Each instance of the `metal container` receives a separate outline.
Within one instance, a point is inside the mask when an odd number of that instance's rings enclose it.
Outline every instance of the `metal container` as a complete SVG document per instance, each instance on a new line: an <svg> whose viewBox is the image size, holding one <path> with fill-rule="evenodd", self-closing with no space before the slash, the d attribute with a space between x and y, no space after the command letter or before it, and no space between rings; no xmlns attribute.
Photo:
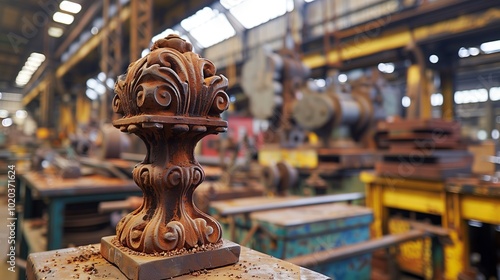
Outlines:
<svg viewBox="0 0 500 280"><path fill-rule="evenodd" d="M251 221L259 225L259 229L253 238L252 247L257 250L281 259L285 259L320 251L366 241L370 239L369 225L373 220L372 210L366 207L337 203L257 212L250 214ZM369 279L371 270L371 254L366 254L334 263L317 266L312 269L336 279Z"/></svg>

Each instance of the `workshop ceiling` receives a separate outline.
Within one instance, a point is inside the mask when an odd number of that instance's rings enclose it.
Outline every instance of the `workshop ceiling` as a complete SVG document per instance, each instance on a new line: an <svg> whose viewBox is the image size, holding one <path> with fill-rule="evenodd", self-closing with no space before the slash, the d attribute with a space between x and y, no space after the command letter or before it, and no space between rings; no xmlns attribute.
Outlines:
<svg viewBox="0 0 500 280"><path fill-rule="evenodd" d="M58 11L61 0L0 0L0 92L23 93L23 88L16 86L16 77L32 52L42 53L49 57L66 40L70 37L73 30L88 9L97 2L92 1L72 0L72 2L81 3L82 11L74 15L74 20L72 24L67 25L55 23L53 19L54 13ZM215 0L154 0L153 17L153 33L159 32L178 23L183 19L205 6L212 4ZM49 27L58 27L65 31L61 37L55 38L48 35ZM60 61L60 57L52 57L56 67ZM111 4L117 0L110 0ZM99 9L98 14L103 12Z"/></svg>

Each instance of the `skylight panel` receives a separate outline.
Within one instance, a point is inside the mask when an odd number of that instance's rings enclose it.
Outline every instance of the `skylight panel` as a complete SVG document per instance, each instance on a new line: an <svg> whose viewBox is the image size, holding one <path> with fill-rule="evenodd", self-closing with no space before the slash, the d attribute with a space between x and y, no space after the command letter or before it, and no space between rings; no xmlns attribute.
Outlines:
<svg viewBox="0 0 500 280"><path fill-rule="evenodd" d="M288 11L293 10L293 0L275 0L271 1L267 0L220 0L220 2L245 28L249 29L259 25L277 17L284 15Z"/></svg>
<svg viewBox="0 0 500 280"><path fill-rule="evenodd" d="M236 33L234 29L227 19L225 15L219 12L218 10L205 7L192 16L181 21L181 26L190 33L193 38L195 38L202 47L206 48L211 46L235 35Z"/></svg>

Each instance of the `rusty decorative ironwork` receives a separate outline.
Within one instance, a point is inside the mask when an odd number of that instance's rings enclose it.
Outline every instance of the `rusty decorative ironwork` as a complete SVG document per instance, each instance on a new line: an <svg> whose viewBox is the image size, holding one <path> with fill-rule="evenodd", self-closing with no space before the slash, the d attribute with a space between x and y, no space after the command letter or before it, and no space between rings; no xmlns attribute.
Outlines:
<svg viewBox="0 0 500 280"><path fill-rule="evenodd" d="M133 169L133 178L144 194L144 200L140 207L123 218L117 226L117 238L121 244L133 250L148 253L161 252L184 248L191 248L220 241L222 234L221 226L217 220L199 210L193 203L193 192L204 179L204 172L194 156L194 149L197 142L207 135L226 131L227 123L219 115L228 108L229 99L225 91L229 81L222 75L216 75L216 68L212 62L192 52L192 45L176 35L171 35L155 42L148 55L129 65L126 75L120 76L116 84L113 105L114 112L123 115L112 124L122 131L136 134L145 142L147 149L146 158Z"/></svg>

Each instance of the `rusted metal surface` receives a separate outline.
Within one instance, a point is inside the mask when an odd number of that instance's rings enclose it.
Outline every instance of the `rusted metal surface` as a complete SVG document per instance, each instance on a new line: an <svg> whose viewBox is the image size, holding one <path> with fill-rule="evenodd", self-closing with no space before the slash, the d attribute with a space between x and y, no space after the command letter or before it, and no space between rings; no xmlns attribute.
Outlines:
<svg viewBox="0 0 500 280"><path fill-rule="evenodd" d="M413 120L396 120L388 122L380 122L377 127L379 142L379 147L389 149L382 153L382 160L375 164L375 169L377 173L384 176L393 177L413 178L431 180L442 180L460 174L470 174L473 157L471 153L467 151L460 135L460 124L456 122L452 121L433 119L417 119Z"/></svg>
<svg viewBox="0 0 500 280"><path fill-rule="evenodd" d="M130 65L126 75L120 76L115 87L116 94L113 100L113 110L124 117L114 121L113 125L122 131L138 135L146 143L147 151L145 159L134 168L133 174L134 180L144 193L144 201L140 207L122 219L117 226L117 237L122 245L136 251L147 253L163 252L215 243L221 241L222 231L219 222L198 209L193 202L193 192L204 179L204 172L194 156L194 149L198 141L207 135L226 131L227 123L219 115L228 108L229 98L225 92L228 82L224 76L216 74L216 67L209 61L192 52L192 45L176 35L170 35L155 42L149 54Z"/></svg>

